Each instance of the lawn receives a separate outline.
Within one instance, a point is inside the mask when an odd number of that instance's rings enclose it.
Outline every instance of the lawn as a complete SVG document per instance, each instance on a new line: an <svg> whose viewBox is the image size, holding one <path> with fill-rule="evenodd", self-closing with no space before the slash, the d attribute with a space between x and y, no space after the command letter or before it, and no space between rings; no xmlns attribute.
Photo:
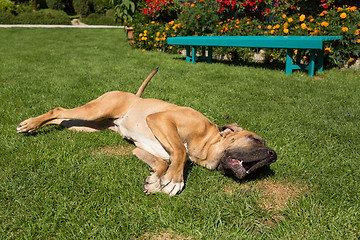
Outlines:
<svg viewBox="0 0 360 240"><path fill-rule="evenodd" d="M304 71L285 76L283 66L271 66L264 64L249 66L227 63L186 63L183 56L156 52L144 52L130 47L121 29L0 29L0 151L0 229L1 239L190 239L360 239L360 146L359 142L360 130L360 73L354 70L327 69L312 79ZM160 70L148 86L143 97L156 98L196 109L218 125L233 122L264 137L268 145L278 153L278 161L243 181L238 182L221 174L190 163L186 165L185 188L181 194L171 197L163 194L147 195L142 191L142 181L149 173L148 166L131 155L133 145L111 131L91 133L74 132L55 126L48 126L32 134L16 134L15 129L22 120L38 115L59 106L70 108L81 105L110 90L123 90L135 93L145 77L158 66Z"/></svg>

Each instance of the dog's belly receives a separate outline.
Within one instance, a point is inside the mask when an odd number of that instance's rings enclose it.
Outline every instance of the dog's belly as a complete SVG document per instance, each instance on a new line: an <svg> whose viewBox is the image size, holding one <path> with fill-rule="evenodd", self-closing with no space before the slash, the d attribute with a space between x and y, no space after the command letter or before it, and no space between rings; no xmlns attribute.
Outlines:
<svg viewBox="0 0 360 240"><path fill-rule="evenodd" d="M143 102L140 107L135 106L130 109L126 114L126 115L114 121L116 127L116 131L125 138L133 141L136 146L152 154L165 160L169 160L169 155L168 153L154 136L152 132L148 126L146 122L146 117L150 114L160 111L159 107L145 107Z"/></svg>

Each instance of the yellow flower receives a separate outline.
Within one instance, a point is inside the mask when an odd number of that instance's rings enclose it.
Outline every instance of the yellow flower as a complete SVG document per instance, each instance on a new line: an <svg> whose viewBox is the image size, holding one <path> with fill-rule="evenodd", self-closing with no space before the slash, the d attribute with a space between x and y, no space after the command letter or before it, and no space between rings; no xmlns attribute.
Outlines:
<svg viewBox="0 0 360 240"><path fill-rule="evenodd" d="M287 33L288 35L289 31L288 29L284 29L283 31L286 35Z"/></svg>
<svg viewBox="0 0 360 240"><path fill-rule="evenodd" d="M346 19L347 15L344 11L344 13L340 14L340 18L344 19L345 17Z"/></svg>
<svg viewBox="0 0 360 240"><path fill-rule="evenodd" d="M263 27L260 25L259 24L258 29L261 29Z"/></svg>
<svg viewBox="0 0 360 240"><path fill-rule="evenodd" d="M288 22L290 23L294 21L293 20L292 18L288 18Z"/></svg>
<svg viewBox="0 0 360 240"><path fill-rule="evenodd" d="M342 27L342 32L347 32L349 29L346 27Z"/></svg>
<svg viewBox="0 0 360 240"><path fill-rule="evenodd" d="M325 50L326 53L331 53L331 49L328 47L326 47Z"/></svg>
<svg viewBox="0 0 360 240"><path fill-rule="evenodd" d="M269 30L273 27L270 25L268 25L267 28Z"/></svg>
<svg viewBox="0 0 360 240"><path fill-rule="evenodd" d="M294 53L296 56L298 52L297 48L295 51L294 49Z"/></svg>
<svg viewBox="0 0 360 240"><path fill-rule="evenodd" d="M141 33L140 32L139 37L142 37L144 35Z"/></svg>
<svg viewBox="0 0 360 240"><path fill-rule="evenodd" d="M170 51L173 47L171 46L169 47Z"/></svg>
<svg viewBox="0 0 360 240"><path fill-rule="evenodd" d="M305 20L305 18L306 18L304 14L303 13L300 17L300 20L301 22Z"/></svg>
<svg viewBox="0 0 360 240"><path fill-rule="evenodd" d="M329 26L329 23L328 23L324 21L324 22L321 23L321 26L325 27Z"/></svg>
<svg viewBox="0 0 360 240"><path fill-rule="evenodd" d="M274 34L275 31L273 30L272 29L270 33L273 34Z"/></svg>
<svg viewBox="0 0 360 240"><path fill-rule="evenodd" d="M160 34L160 32L157 32L156 34L157 38Z"/></svg>
<svg viewBox="0 0 360 240"><path fill-rule="evenodd" d="M155 21L151 21L151 24L155 24Z"/></svg>
<svg viewBox="0 0 360 240"><path fill-rule="evenodd" d="M195 4L191 4L191 7L195 7Z"/></svg>
<svg viewBox="0 0 360 240"><path fill-rule="evenodd" d="M301 26L302 29L307 29L307 27L305 23L302 23Z"/></svg>

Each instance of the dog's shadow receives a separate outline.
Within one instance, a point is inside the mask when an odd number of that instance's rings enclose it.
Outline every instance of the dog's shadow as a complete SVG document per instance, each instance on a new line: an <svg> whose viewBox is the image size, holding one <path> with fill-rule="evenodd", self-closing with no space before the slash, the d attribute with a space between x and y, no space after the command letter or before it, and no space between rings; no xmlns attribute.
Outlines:
<svg viewBox="0 0 360 240"><path fill-rule="evenodd" d="M270 177L275 175L275 172L269 167L271 166L265 166L263 167L258 169L249 175L242 179L239 179L234 176L228 175L224 175L222 176L230 178L236 182L240 183L244 183L251 182L253 181L266 179ZM186 187L186 181L189 175L194 167L198 167L200 166L190 161L187 161L184 168L184 176L183 174L185 185L183 191ZM209 168L205 170L209 171ZM216 170L211 170L214 171L218 171Z"/></svg>

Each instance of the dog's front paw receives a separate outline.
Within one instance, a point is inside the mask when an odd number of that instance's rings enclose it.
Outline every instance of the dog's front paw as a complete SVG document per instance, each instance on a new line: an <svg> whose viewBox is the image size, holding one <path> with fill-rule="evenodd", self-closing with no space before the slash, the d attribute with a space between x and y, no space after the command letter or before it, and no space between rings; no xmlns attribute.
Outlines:
<svg viewBox="0 0 360 240"><path fill-rule="evenodd" d="M153 194L160 191L161 189L160 179L157 175L153 173L154 174L152 174L144 180L143 187L144 192L148 194Z"/></svg>
<svg viewBox="0 0 360 240"><path fill-rule="evenodd" d="M33 119L35 118L30 118L20 123L18 127L16 128L16 132L21 133L31 132L39 128L40 127L38 123Z"/></svg>
<svg viewBox="0 0 360 240"><path fill-rule="evenodd" d="M160 183L161 181L161 190L163 193L168 194L171 196L173 196L180 192L183 188L184 186L184 182L182 176L177 182L174 178L170 178L166 175L162 177Z"/></svg>

